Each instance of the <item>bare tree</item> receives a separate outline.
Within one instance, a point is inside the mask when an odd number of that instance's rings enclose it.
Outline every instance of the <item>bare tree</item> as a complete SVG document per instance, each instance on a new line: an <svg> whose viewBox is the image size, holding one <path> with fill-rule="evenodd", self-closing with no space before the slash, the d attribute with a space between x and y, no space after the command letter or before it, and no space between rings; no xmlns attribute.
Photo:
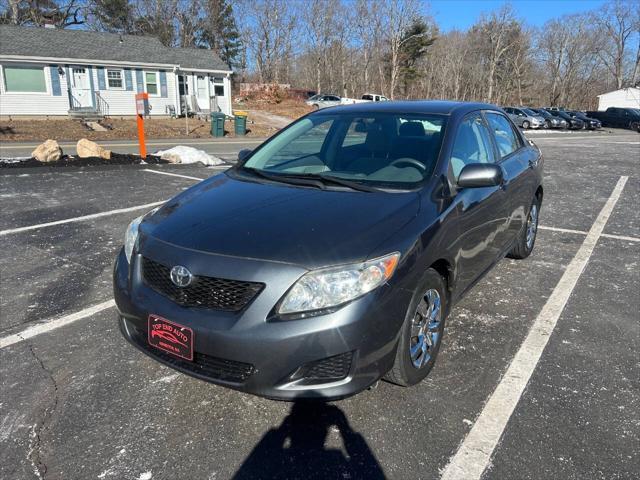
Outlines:
<svg viewBox="0 0 640 480"><path fill-rule="evenodd" d="M634 1L613 0L591 14L589 19L600 29L601 41L597 53L615 79L616 88L620 89L624 85L626 60L630 41L634 32L638 31L638 24L640 20L640 6Z"/></svg>
<svg viewBox="0 0 640 480"><path fill-rule="evenodd" d="M292 39L297 32L296 25L297 14L296 9L285 0L245 0L238 4L238 19L243 26L243 30L251 40L246 42L250 57L254 63L260 82L280 82L283 78L283 73L288 70L288 63L293 60L293 43Z"/></svg>

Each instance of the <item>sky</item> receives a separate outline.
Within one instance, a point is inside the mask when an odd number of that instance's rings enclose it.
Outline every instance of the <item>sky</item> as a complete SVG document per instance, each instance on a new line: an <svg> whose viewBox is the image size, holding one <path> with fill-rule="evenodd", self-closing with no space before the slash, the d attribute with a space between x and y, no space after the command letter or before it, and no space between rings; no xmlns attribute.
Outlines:
<svg viewBox="0 0 640 480"><path fill-rule="evenodd" d="M477 20L481 13L497 9L504 4L506 0L430 0L430 12L436 19L440 29L445 32L454 29L467 29ZM603 4L606 0L510 0L517 15L529 25L541 26L548 20L567 14L580 13L597 8ZM638 0L627 0L633 2Z"/></svg>

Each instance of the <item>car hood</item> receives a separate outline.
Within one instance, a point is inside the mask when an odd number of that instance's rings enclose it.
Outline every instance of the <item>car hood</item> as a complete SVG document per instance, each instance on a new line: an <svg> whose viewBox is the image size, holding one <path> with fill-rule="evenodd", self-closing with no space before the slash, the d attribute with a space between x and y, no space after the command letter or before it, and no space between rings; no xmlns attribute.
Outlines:
<svg viewBox="0 0 640 480"><path fill-rule="evenodd" d="M180 247L209 253L290 263L310 268L364 260L382 242L416 216L419 208L419 195L415 192L392 193L380 192L373 193L330 189L325 190L272 183L261 183L233 178L226 174L220 174L198 184L170 200L154 213L146 217L140 226L141 236L149 235L161 241Z"/></svg>

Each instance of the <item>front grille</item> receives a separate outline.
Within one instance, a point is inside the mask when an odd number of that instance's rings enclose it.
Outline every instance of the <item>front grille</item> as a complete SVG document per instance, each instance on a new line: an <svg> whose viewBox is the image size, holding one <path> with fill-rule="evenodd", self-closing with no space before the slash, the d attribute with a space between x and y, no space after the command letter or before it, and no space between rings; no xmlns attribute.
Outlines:
<svg viewBox="0 0 640 480"><path fill-rule="evenodd" d="M240 281L202 276L194 276L191 284L186 287L178 287L171 281L170 268L147 258L143 257L142 264L142 273L145 283L155 291L169 298L178 304L187 307L197 307L236 312L242 309L251 302L265 285L261 283Z"/></svg>
<svg viewBox="0 0 640 480"><path fill-rule="evenodd" d="M294 375L294 379L304 379L305 383L323 383L345 379L350 371L352 362L353 352L345 353L308 363L299 368Z"/></svg>
<svg viewBox="0 0 640 480"><path fill-rule="evenodd" d="M131 333L131 339L140 347L150 355L171 366L193 373L201 375L212 380L217 380L235 383L242 383L255 372L252 364L213 357L199 352L194 352L194 359L192 362L178 358L162 351L148 344L146 331L133 326L129 323L129 330Z"/></svg>

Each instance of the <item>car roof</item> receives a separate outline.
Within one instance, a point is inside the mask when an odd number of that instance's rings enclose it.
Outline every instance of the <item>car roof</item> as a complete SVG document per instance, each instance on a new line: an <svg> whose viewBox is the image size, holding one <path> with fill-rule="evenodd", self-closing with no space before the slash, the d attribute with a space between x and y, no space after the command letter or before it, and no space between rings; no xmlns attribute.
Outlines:
<svg viewBox="0 0 640 480"><path fill-rule="evenodd" d="M494 105L482 103L432 100L404 100L400 101L372 102L352 104L333 107L317 112L316 115L340 113L358 113L362 114L371 113L421 113L447 115L452 115L454 114L463 115L469 112L480 110L489 110L502 111Z"/></svg>

